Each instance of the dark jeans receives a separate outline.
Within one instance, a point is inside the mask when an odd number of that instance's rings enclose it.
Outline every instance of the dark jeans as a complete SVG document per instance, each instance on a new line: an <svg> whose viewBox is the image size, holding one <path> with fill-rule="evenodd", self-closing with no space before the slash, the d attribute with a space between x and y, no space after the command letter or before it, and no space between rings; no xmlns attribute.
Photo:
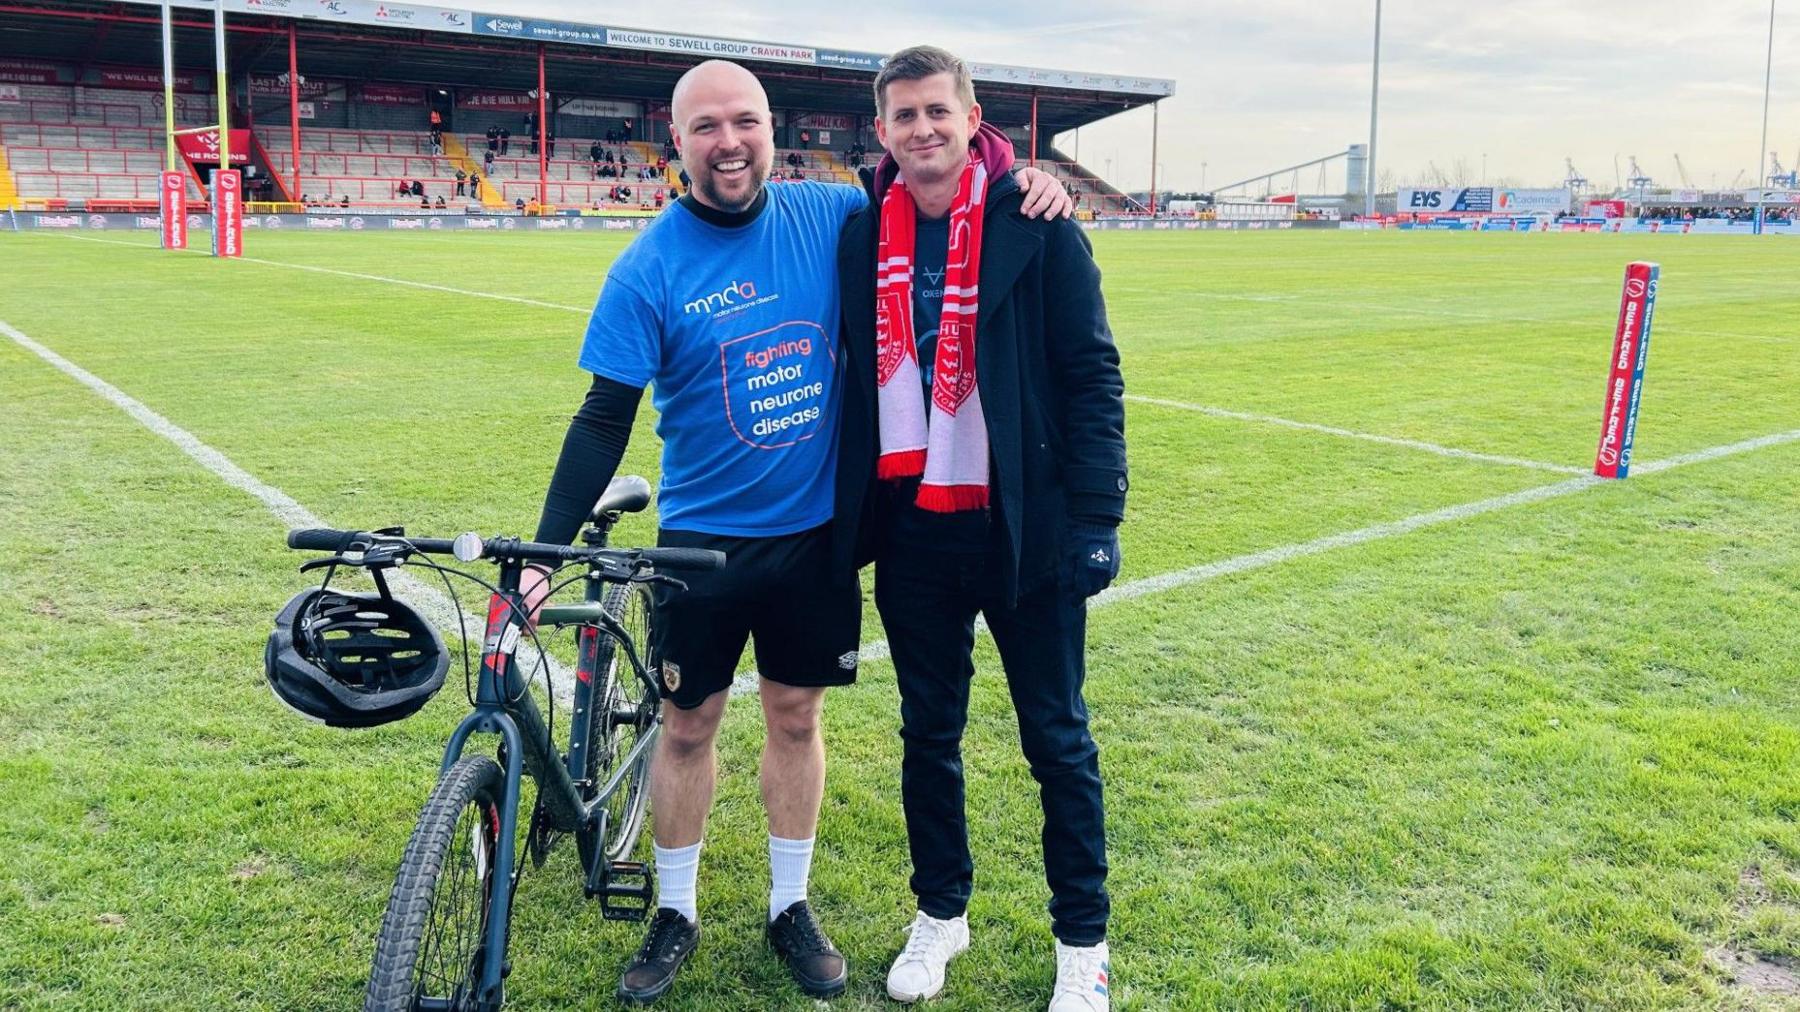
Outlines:
<svg viewBox="0 0 1800 1012"><path fill-rule="evenodd" d="M1053 934L1067 945L1093 945L1104 939L1109 911L1101 778L1084 699L1085 602L1072 587L1073 565L1059 567L1057 577L1021 596L1013 608L1004 607L986 558L897 550L884 553L876 569L876 602L888 637L901 697L903 752L902 791L913 869L911 884L923 912L940 919L963 915L972 889L973 865L968 843L961 744L967 718L976 614L984 615L1000 653L1017 718L1023 752L1039 788L1044 819L1042 842Z"/></svg>

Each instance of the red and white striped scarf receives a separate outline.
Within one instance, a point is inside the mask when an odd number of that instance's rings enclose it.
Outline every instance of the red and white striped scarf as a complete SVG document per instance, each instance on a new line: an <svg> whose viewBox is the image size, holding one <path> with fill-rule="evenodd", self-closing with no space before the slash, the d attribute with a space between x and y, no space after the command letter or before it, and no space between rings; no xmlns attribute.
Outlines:
<svg viewBox="0 0 1800 1012"><path fill-rule="evenodd" d="M945 513L986 508L989 502L989 444L976 376L976 329L984 205L988 178L987 166L972 148L951 207L944 293L928 406L922 393L913 316L913 276L916 259L916 206L903 178L896 178L886 192L880 212L876 315L879 445L878 478L892 480L921 476L916 505L926 510Z"/></svg>

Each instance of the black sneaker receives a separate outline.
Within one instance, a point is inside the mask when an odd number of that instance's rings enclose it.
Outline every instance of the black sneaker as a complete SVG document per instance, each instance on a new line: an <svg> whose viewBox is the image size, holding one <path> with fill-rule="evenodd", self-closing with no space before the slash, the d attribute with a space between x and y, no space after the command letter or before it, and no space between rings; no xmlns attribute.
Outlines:
<svg viewBox="0 0 1800 1012"><path fill-rule="evenodd" d="M623 974L616 993L619 1000L627 1004L648 1004L661 996L670 989L680 968L696 946L699 939L699 927L680 913L668 908L658 908L652 920L644 942Z"/></svg>
<svg viewBox="0 0 1800 1012"><path fill-rule="evenodd" d="M785 962L799 987L809 996L822 999L837 996L845 990L847 982L847 961L824 934L806 900L800 900L788 907L769 924L767 930L768 941Z"/></svg>

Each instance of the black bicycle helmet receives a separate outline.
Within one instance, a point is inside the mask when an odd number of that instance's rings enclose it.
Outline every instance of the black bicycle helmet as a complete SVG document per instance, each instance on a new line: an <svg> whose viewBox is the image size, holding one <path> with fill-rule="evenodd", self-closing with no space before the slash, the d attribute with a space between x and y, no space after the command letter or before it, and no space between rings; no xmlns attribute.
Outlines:
<svg viewBox="0 0 1800 1012"><path fill-rule="evenodd" d="M295 595L277 616L265 650L265 674L272 691L284 703L302 715L335 727L368 727L399 720L419 710L442 687L450 661L439 633L407 604L381 593L348 593L328 588L314 588Z"/></svg>

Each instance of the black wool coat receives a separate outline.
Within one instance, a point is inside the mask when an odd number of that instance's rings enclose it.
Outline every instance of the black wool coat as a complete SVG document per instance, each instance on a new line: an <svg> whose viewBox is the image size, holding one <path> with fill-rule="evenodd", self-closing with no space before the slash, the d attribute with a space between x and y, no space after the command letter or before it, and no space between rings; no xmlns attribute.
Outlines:
<svg viewBox="0 0 1800 1012"><path fill-rule="evenodd" d="M990 444L990 500L1003 557L996 560L1008 602L1053 576L1070 549L1071 522L1116 526L1122 519L1128 483L1124 429L1123 382L1089 240L1073 221L1028 219L1018 213L1023 196L1009 173L992 182L985 205L976 331L976 373ZM876 268L880 199L845 223L838 250L842 316L841 413L833 543L836 564L859 567L873 560L883 519L874 485L878 444L875 351Z"/></svg>

